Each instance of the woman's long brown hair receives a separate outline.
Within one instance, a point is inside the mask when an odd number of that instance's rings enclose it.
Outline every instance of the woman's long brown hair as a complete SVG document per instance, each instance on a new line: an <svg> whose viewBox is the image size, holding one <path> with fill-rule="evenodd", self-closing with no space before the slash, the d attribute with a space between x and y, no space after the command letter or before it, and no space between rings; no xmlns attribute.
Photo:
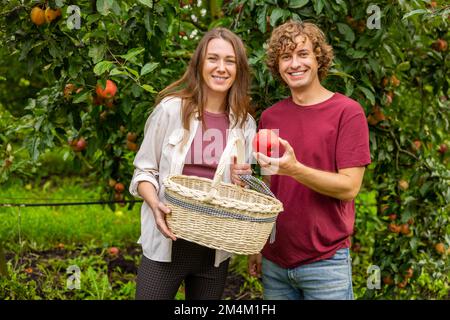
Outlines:
<svg viewBox="0 0 450 320"><path fill-rule="evenodd" d="M236 57L236 78L227 95L226 108L228 114L231 109L236 117L232 126L239 125L242 129L250 109L250 99L248 94L250 83L250 69L248 63L245 46L240 38L230 30L219 27L208 31L201 39L190 61L187 69L182 77L168 86L159 93L156 100L156 105L160 103L163 99L169 96L182 98L183 104L181 113L183 128L189 131L189 125L190 119L198 110L201 120L206 103L206 96L203 90L204 81L202 74L206 53L208 43L213 39L219 38L228 42L233 46Z"/></svg>

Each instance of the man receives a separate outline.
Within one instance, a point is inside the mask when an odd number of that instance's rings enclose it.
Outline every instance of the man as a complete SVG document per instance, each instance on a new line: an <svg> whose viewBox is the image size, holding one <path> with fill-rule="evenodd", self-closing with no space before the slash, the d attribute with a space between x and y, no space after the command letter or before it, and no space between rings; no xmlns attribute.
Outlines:
<svg viewBox="0 0 450 320"><path fill-rule="evenodd" d="M365 168L370 162L368 128L364 110L357 102L339 93L333 93L319 83L326 75L333 57L332 48L326 42L323 32L315 24L290 21L273 30L267 50L267 64L273 75L279 78L290 88L291 97L277 103L263 112L259 124L259 129L279 130L280 144L284 152L280 158L272 158L260 153L254 154L262 169L270 175L271 190L283 204L284 210L278 217L276 224L276 237L273 243L267 242L260 255L249 256L249 273L254 276L262 274L265 299L353 299L351 260L349 253L350 241L355 219L354 199L358 194L363 178ZM237 184L237 174L243 173L246 168L238 167L233 172Z"/></svg>

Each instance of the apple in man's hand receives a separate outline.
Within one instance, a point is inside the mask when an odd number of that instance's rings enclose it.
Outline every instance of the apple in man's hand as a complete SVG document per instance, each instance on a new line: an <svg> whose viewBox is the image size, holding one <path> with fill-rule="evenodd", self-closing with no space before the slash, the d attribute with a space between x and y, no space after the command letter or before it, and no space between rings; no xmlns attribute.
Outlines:
<svg viewBox="0 0 450 320"><path fill-rule="evenodd" d="M259 152L266 155L270 157L279 155L280 146L277 134L273 130L267 129L260 129L255 136L252 143L253 151L255 152Z"/></svg>

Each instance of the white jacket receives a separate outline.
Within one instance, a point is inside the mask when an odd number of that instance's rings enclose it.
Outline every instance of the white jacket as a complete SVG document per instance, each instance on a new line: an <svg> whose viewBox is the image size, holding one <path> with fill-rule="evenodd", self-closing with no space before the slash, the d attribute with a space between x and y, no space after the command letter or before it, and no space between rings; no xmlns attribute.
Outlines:
<svg viewBox="0 0 450 320"><path fill-rule="evenodd" d="M181 111L181 98L170 97L163 100L153 111L147 120L144 133L144 139L134 161L134 174L129 189L130 193L135 197L142 198L136 190L140 181L148 181L154 185L160 200L164 202L164 186L162 182L169 174L182 174L185 158L189 150L200 122L196 117L191 117L189 138L186 144L182 143L184 130L182 126ZM144 201L141 208L141 235L138 241L142 246L144 256L151 260L163 262L171 262L172 240L163 236L156 226L152 210L148 204ZM238 136L245 141L246 151L246 163L251 163L251 143L256 131L256 124L254 119L249 115L243 129L234 128L230 130L228 139ZM216 250L214 266L217 266L228 258L233 254L220 250ZM227 166L224 175L223 181L230 182L229 166ZM230 124L234 124L234 115L230 114Z"/></svg>

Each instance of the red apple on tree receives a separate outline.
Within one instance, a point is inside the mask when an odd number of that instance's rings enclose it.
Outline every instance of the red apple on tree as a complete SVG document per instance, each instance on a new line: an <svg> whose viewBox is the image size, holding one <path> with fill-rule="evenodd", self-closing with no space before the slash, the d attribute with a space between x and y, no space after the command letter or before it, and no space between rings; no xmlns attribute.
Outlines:
<svg viewBox="0 0 450 320"><path fill-rule="evenodd" d="M388 215L389 220L393 221L397 219L397 215L394 213L392 213Z"/></svg>
<svg viewBox="0 0 450 320"><path fill-rule="evenodd" d="M269 129L263 129L258 131L252 142L253 151L262 153L270 157L273 155L279 155L280 146L277 134L273 131Z"/></svg>
<svg viewBox="0 0 450 320"><path fill-rule="evenodd" d="M106 82L106 87L104 88L99 84L97 84L96 90L97 96L101 97L99 98L108 99L114 97L117 91L117 87L115 83L113 82L114 81L108 80Z"/></svg>
<svg viewBox="0 0 450 320"><path fill-rule="evenodd" d="M128 140L126 142L126 146L128 150L134 151L138 151L139 147L136 143Z"/></svg>
<svg viewBox="0 0 450 320"><path fill-rule="evenodd" d="M119 192L120 193L124 192L125 188L124 184L119 182L120 183L116 183L114 187L115 191Z"/></svg>
<svg viewBox="0 0 450 320"><path fill-rule="evenodd" d="M128 132L127 135L127 140L131 142L135 142L137 138L137 134L133 132Z"/></svg>
<svg viewBox="0 0 450 320"><path fill-rule="evenodd" d="M86 150L87 142L82 136L81 138L72 140L69 140L69 143L74 151L79 152L84 150L85 148Z"/></svg>
<svg viewBox="0 0 450 320"><path fill-rule="evenodd" d="M448 146L444 143L442 143L439 148L438 152L443 155L448 151Z"/></svg>

